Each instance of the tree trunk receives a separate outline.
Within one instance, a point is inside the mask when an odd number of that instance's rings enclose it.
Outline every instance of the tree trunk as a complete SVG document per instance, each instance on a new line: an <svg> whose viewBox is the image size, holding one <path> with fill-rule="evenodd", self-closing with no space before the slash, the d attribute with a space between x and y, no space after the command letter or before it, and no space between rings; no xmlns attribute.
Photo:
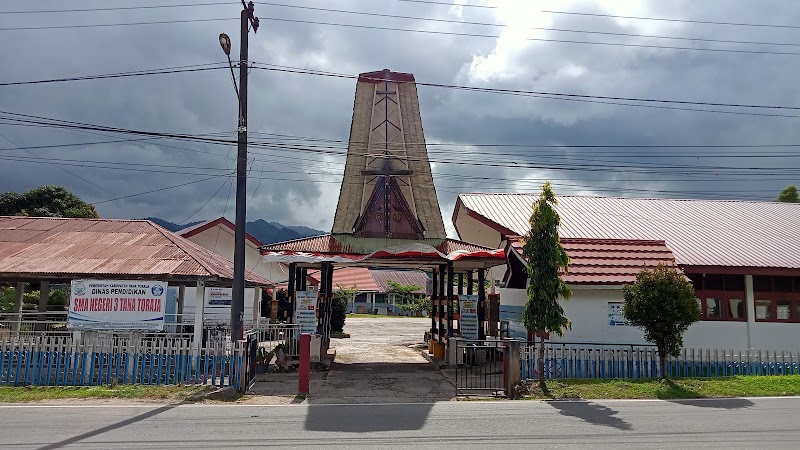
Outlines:
<svg viewBox="0 0 800 450"><path fill-rule="evenodd" d="M541 338L539 349L539 362L540 360L539 377L540 386L543 390L545 387L545 360L544 362L545 350L544 346L545 340L543 333L540 338Z"/></svg>
<svg viewBox="0 0 800 450"><path fill-rule="evenodd" d="M661 363L661 375L662 379L667 379L666 360L666 354L662 352L659 351L659 356Z"/></svg>

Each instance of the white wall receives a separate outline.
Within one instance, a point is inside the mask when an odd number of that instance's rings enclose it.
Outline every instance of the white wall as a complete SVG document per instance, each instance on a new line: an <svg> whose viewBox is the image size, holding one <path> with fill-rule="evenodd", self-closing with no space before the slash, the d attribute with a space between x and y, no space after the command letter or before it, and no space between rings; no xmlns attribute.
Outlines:
<svg viewBox="0 0 800 450"><path fill-rule="evenodd" d="M189 237L187 239L211 251L232 261L234 256L234 231L223 225L218 225ZM261 255L256 245L246 239L245 265L247 269L251 270L276 283L285 282L288 280L288 270L278 263L269 263L261 261Z"/></svg>
<svg viewBox="0 0 800 450"><path fill-rule="evenodd" d="M215 321L230 323L230 306L211 306L208 304L210 288L208 285L205 289L205 294L204 321ZM195 310L196 287L186 287L183 313L185 318L184 323L193 323ZM253 320L254 302L253 303L255 289L251 288L246 288L244 302L244 321L249 322ZM256 305L256 313L259 313L260 305Z"/></svg>
<svg viewBox="0 0 800 450"><path fill-rule="evenodd" d="M572 322L572 330L565 333L563 338L551 336L553 341L635 344L645 344L642 330L636 327L620 325L610 325L608 314L608 302L623 302L622 289L587 288L572 286L573 294L571 299L561 303L566 315ZM748 322L700 321L689 328L684 336L684 346L688 348L701 348L747 350ZM800 323L764 323L756 322L750 324L751 348L773 351L800 351ZM522 306L527 300L526 291L521 289L501 289L500 303L502 312L504 306Z"/></svg>

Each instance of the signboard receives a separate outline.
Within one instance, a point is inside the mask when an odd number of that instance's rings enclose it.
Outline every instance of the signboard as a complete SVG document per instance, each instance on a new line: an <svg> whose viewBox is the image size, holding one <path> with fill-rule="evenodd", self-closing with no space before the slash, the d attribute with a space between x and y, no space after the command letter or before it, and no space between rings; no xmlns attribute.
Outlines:
<svg viewBox="0 0 800 450"><path fill-rule="evenodd" d="M608 320L610 326L629 326L629 322L625 318L623 315L623 302L608 302Z"/></svg>
<svg viewBox="0 0 800 450"><path fill-rule="evenodd" d="M213 287L208 289L207 305L212 306L225 306L230 307L232 302L232 288L223 288Z"/></svg>
<svg viewBox="0 0 800 450"><path fill-rule="evenodd" d="M460 314L459 325L461 334L464 339L475 340L479 339L478 301L478 295L459 295L459 304Z"/></svg>
<svg viewBox="0 0 800 450"><path fill-rule="evenodd" d="M163 330L164 324L167 284L161 281L121 280L72 280L67 328L78 330Z"/></svg>
<svg viewBox="0 0 800 450"><path fill-rule="evenodd" d="M301 334L315 334L317 327L317 319L316 315L317 301L317 291L296 291L296 300L295 323L299 325Z"/></svg>

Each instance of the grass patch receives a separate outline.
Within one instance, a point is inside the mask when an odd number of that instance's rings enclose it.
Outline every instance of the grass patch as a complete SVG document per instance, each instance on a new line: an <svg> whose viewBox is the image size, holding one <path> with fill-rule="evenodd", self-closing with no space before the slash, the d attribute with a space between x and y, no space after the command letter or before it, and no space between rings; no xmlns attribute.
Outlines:
<svg viewBox="0 0 800 450"><path fill-rule="evenodd" d="M658 379L624 380L568 380L548 381L544 391L538 387L538 383L534 383L533 391L525 398L538 399L679 399L704 398L780 396L800 395L800 375L786 375L784 376L744 376L664 380Z"/></svg>
<svg viewBox="0 0 800 450"><path fill-rule="evenodd" d="M44 386L22 386L18 387L0 386L0 402L27 402L62 399L132 399L155 400L184 401L195 395L201 395L210 390L208 386L160 386L138 385L119 385L115 387L106 386L76 387Z"/></svg>

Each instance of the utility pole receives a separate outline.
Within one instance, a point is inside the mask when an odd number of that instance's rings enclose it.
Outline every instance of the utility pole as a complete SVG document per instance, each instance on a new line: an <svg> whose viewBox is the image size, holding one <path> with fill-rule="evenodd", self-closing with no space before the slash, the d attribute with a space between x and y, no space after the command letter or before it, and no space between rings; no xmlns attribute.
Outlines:
<svg viewBox="0 0 800 450"><path fill-rule="evenodd" d="M234 273L231 308L231 338L233 342L243 339L244 313L245 273L246 197L247 171L247 106L248 84L248 42L249 26L252 25L254 33L258 30L259 20L254 15L254 2L246 3L242 0L243 9L241 13L241 24L239 74L239 105L237 133L238 137L237 168L235 232L234 265Z"/></svg>

